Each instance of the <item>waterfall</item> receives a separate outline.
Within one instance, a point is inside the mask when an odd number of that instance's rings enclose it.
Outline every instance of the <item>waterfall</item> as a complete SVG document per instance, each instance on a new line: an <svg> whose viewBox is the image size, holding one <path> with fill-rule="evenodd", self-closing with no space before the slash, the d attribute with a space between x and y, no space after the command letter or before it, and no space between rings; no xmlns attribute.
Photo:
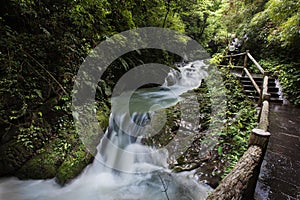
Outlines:
<svg viewBox="0 0 300 200"><path fill-rule="evenodd" d="M208 75L204 68L206 65L203 60L200 60L192 62L186 64L182 63L178 64L179 65L178 67L179 71L172 69L169 73L164 84L164 86L169 86L182 87L186 88L184 90L186 91L190 89L199 87L201 84L202 79L206 77Z"/></svg>
<svg viewBox="0 0 300 200"><path fill-rule="evenodd" d="M197 178L193 176L193 172L177 173L172 173L168 168L167 160L169 155L167 149L157 149L147 146L141 144L141 138L152 132L149 130L160 129L153 121L156 112L176 104L181 99L180 95L187 91L200 86L201 82L207 75L203 61L196 61L179 66L177 70L171 70L166 78L165 82L162 86L154 88L140 89L134 92L131 98L129 107L123 105L123 99L128 97L125 92L119 96L112 98L112 109L109 121L109 126L97 148L98 152L93 163L86 167L82 174L69 184L63 187L58 186L53 179L47 180L30 180L22 181L15 178L8 178L0 180L0 199L7 200L83 200L87 199L92 200L163 200L171 199L182 200L205 199L210 188L206 185L197 182Z"/></svg>

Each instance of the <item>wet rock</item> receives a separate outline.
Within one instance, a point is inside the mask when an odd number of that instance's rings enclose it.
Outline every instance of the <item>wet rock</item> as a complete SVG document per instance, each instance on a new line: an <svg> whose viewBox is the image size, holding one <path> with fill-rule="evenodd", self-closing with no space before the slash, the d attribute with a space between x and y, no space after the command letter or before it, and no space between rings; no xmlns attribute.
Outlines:
<svg viewBox="0 0 300 200"><path fill-rule="evenodd" d="M0 176L5 176L14 174L24 163L34 155L34 151L31 149L26 148L22 143L20 143L16 140L11 140L10 142L4 143L6 144L0 146Z"/></svg>
<svg viewBox="0 0 300 200"><path fill-rule="evenodd" d="M49 158L51 157L48 153L43 153L36 156L27 162L16 172L15 176L16 176L21 179L47 179L52 178L56 175L57 169L57 165L61 162L59 158Z"/></svg>
<svg viewBox="0 0 300 200"><path fill-rule="evenodd" d="M59 123L58 129L52 127L47 123L47 129L41 124L34 124L28 128L17 127L17 129L11 129L11 131L16 131L13 136L6 136L2 134L1 136L5 137L5 141L1 139L0 146L0 176L15 176L21 179L47 179L56 177L56 181L60 184L65 184L69 182L83 171L84 168L92 161L93 157L87 150L79 137L71 120L67 115L66 118L61 119L61 121L52 121L52 123ZM98 111L97 116L100 125L103 130L107 127L110 110L108 105L103 104ZM91 130L85 130L92 134L90 138L91 141L96 147L99 142L99 134L97 134Z"/></svg>
<svg viewBox="0 0 300 200"><path fill-rule="evenodd" d="M93 158L92 155L87 152L86 152L84 148L77 148L73 153L69 155L59 168L56 175L56 182L62 185L68 183L74 178L79 175L88 164L92 162Z"/></svg>
<svg viewBox="0 0 300 200"><path fill-rule="evenodd" d="M58 138L52 140L44 147L36 152L34 156L22 165L20 169L16 172L15 176L16 176L21 179L43 179L52 178L56 175L58 168L61 164L63 161L65 152L61 149L60 150L59 146L62 142L62 140Z"/></svg>
<svg viewBox="0 0 300 200"><path fill-rule="evenodd" d="M83 144L79 143L69 144L67 141L60 138L57 138L52 141L44 148L39 150L39 153L33 157L23 165L21 167L15 174L18 178L23 179L47 179L56 177L57 182L62 185L68 182L80 174L83 169L92 161L92 157L89 153L85 151ZM71 148L72 145L75 148Z"/></svg>

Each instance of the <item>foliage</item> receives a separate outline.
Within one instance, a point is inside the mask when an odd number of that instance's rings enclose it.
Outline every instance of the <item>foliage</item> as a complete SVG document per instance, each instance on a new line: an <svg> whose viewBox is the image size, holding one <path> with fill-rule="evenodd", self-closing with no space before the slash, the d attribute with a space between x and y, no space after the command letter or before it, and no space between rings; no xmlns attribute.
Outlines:
<svg viewBox="0 0 300 200"><path fill-rule="evenodd" d="M212 20L213 16L215 16L217 11L221 5L221 1L217 0L213 1L208 0L202 1L196 0L198 1L187 3L183 1L182 4L183 4L181 13L182 19L186 25L185 32L190 36L204 46L206 46L209 40L215 37L220 29L221 23Z"/></svg>
<svg viewBox="0 0 300 200"><path fill-rule="evenodd" d="M225 114L225 120L224 128L219 134L220 137L218 149L217 150L219 154L228 164L224 171L223 176L230 172L230 171L239 159L244 153L247 149L248 145L248 141L251 130L257 125L257 112L254 103L249 100L243 93L240 83L234 75L230 73L229 69L222 67L224 81L227 89L226 93L227 99L227 110Z"/></svg>
<svg viewBox="0 0 300 200"><path fill-rule="evenodd" d="M221 113L221 119L224 119L223 124L223 128L220 132L216 133L219 137L218 145L214 151L218 153L220 162L226 162L224 169L221 169L220 175L223 177L229 173L235 165L239 159L244 153L248 147L248 141L251 130L257 126L257 114L256 105L250 100L246 96L243 92L243 89L238 79L235 75L230 72L231 69L229 65L225 67L220 67L220 69L226 89L225 91L226 99L225 99L227 110L223 113ZM223 61L223 54L215 54L212 59L212 63L219 64Z"/></svg>
<svg viewBox="0 0 300 200"><path fill-rule="evenodd" d="M82 171L92 160L92 156L86 152L84 145L79 145L75 146L72 152L68 156L57 170L56 177L56 181L62 185L70 182L75 176L79 175Z"/></svg>
<svg viewBox="0 0 300 200"><path fill-rule="evenodd" d="M5 149L0 160L0 171L5 174L12 174L32 157L38 154L43 154L42 150L53 144L54 146L47 155L54 159L58 157L62 160L56 165L62 165L61 161L66 159L70 163L70 156L76 157L68 150L73 149L73 145L80 145L71 138L77 138L71 114L71 94L75 75L80 65L90 50L103 40L116 33L137 27L152 26L162 27L165 19L165 27L184 32L184 25L180 16L174 13L166 15L169 4L162 0L145 1L101 0L59 1L15 0L5 0L0 2L0 59L1 63L0 70L0 128L1 148ZM104 130L108 123L109 104L108 99L111 94L112 88L117 81L126 71L135 66L143 63L151 53L146 52L141 56L137 51L119 59L112 64L106 74L105 78L99 82L99 86L96 98L98 102L98 116L101 126ZM10 152L20 152L20 163L14 162L10 163L5 159L11 156ZM155 60L160 61L167 57L168 62L172 62L172 56L166 54ZM161 53L157 51L152 57ZM44 166L49 166L47 164L45 159ZM174 0L172 7L176 6ZM8 167L13 163L14 167ZM78 152L83 150L78 148Z"/></svg>
<svg viewBox="0 0 300 200"><path fill-rule="evenodd" d="M0 112L0 147L1 151L0 166L1 175L17 174L23 176L34 177L28 169L34 167L39 171L49 170L48 178L57 175L60 183L65 183L81 170L90 160L89 153L84 150L75 130L71 112L71 94L76 73L88 52L100 42L119 32L140 27L153 26L169 28L185 33L205 46L210 40L215 42L217 49L209 49L212 53L225 51L231 32L241 37L247 32L249 39L243 47L251 50L256 58L265 56L271 59L262 63L271 71L278 75L284 88L285 93L293 103L299 104L299 45L299 3L295 1L259 0L248 1L226 0L153 0L149 1L141 0L134 1L114 0L80 0L76 1L64 0L2 0L0 4ZM228 110L220 115L225 116L225 129L218 134L221 139L216 151L220 157L233 165L245 149L247 135L255 120L253 107L240 92L237 81L223 68L225 81L227 88L226 92ZM143 63L155 62L169 64L179 60L177 56L158 50L142 50L129 53L112 62L98 85L96 97L97 103L97 117L103 130L107 126L110 107L108 100L112 93L112 89L122 75L132 68ZM173 113L174 107L167 111L168 116L174 121L166 126L165 133L174 132L178 113ZM209 92L202 88L207 96L203 98L201 112L207 112L209 108ZM211 119L208 114L203 116L203 130ZM9 158L19 155L12 163ZM70 171L74 171L73 175L68 175ZM41 173L35 176L41 178ZM280 57L280 61L275 60Z"/></svg>
<svg viewBox="0 0 300 200"><path fill-rule="evenodd" d="M295 42L299 42L300 37L299 36L299 32L300 14L299 16L300 8L300 3L295 1L284 1L272 0L267 3L264 11L258 14L255 18L267 17L271 23L267 39L269 43L279 43L283 47L288 47L292 46Z"/></svg>
<svg viewBox="0 0 300 200"><path fill-rule="evenodd" d="M290 102L291 103L295 105L300 105L300 87L299 82L300 84L300 63L294 62L288 63L284 63L286 62L276 59L269 60L267 59L261 59L260 62L262 66L273 74L273 76L278 77L283 90L284 95Z"/></svg>
<svg viewBox="0 0 300 200"><path fill-rule="evenodd" d="M253 102L249 100L243 92L242 88L236 76L230 73L229 68L222 67L219 70L223 79L222 81L226 88L210 90L205 80L200 87L194 90L199 102L199 116L196 117L200 123L198 131L190 147L178 158L170 161L170 166L175 172L194 169L205 164L205 169L200 168L201 174L205 173L200 180L206 180L212 185L216 186L221 177L226 175L233 167L248 148L248 141L251 131L257 124L257 112L256 107ZM195 116L187 116L180 112L180 107L177 105L166 110L167 121L160 133L144 141L147 145L161 147L167 145L176 135L180 126L186 122L182 119L195 118ZM207 135L211 135L217 139L217 144L211 151L203 151L203 147L212 139ZM225 110L220 109L212 116L212 106L219 106L224 104ZM218 101L217 105L213 105L212 98L214 95L225 96ZM223 57L215 56L212 62L221 62ZM208 82L220 81L213 79L216 77L212 74L218 72L211 72L212 79ZM209 129L209 134L206 133Z"/></svg>
<svg viewBox="0 0 300 200"><path fill-rule="evenodd" d="M300 7L299 2L291 0L284 1L272 0L265 0L243 1L231 0L229 1L223 1L219 8L208 20L208 21L216 23L210 23L210 27L206 30L209 31L216 29L218 34L214 39L218 41L223 41L223 48L226 48L231 35L235 34L239 39L243 39L242 50L250 50L250 52L261 65L272 72L276 72L283 87L283 91L291 102L297 105L299 97L297 77L299 59L300 41L299 27L300 21L299 9ZM249 65L251 69L255 72L253 65ZM245 41L243 36L247 36ZM272 66L271 66L267 63L272 63ZM288 71L293 73L291 74L286 72Z"/></svg>
<svg viewBox="0 0 300 200"><path fill-rule="evenodd" d="M296 105L300 105L300 64L298 63L293 62L289 64L281 64L275 65L274 71L277 73L280 80L282 87L283 85L283 90L285 95L290 102Z"/></svg>

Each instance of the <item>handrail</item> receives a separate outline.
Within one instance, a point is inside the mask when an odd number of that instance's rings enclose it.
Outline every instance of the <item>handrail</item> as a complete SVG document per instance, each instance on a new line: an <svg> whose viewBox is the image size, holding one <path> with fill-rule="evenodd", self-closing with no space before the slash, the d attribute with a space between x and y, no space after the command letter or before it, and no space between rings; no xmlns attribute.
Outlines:
<svg viewBox="0 0 300 200"><path fill-rule="evenodd" d="M230 58L239 56L248 55L246 56L250 58L250 59L255 65L261 73L263 75L268 75L265 73L267 73L263 68L253 57L249 52L249 50L246 50L248 51L242 53L236 54L232 54L224 56L222 57L225 58ZM246 62L247 62L246 58L245 61Z"/></svg>
<svg viewBox="0 0 300 200"><path fill-rule="evenodd" d="M244 70L248 76L255 88L260 96L261 96L261 90L258 85L255 81L253 77L250 72L249 72L247 68L244 68Z"/></svg>
<svg viewBox="0 0 300 200"><path fill-rule="evenodd" d="M259 99L258 104L262 104L263 100L266 99L270 99L270 94L268 94L267 86L266 88L265 86L268 81L268 76L267 78L268 73L263 68L253 57L249 52L249 50L246 50L248 51L242 53L236 54L232 54L224 56L222 57L225 58L230 58L229 62L231 65L232 61L232 57L241 56L245 55L243 67L239 66L232 66L235 68L243 69L242 75L243 77L246 73L258 93L260 98ZM263 88L261 89L256 82L251 74L247 68L248 60L248 58L252 61L257 68L262 74L264 78L264 81ZM261 91L265 89L264 93ZM265 81L266 79L266 83Z"/></svg>
<svg viewBox="0 0 300 200"><path fill-rule="evenodd" d="M270 100L270 96L271 96L268 92L268 82L269 78L268 76L264 76L263 83L262 91L263 89L262 96L262 100Z"/></svg>
<svg viewBox="0 0 300 200"><path fill-rule="evenodd" d="M249 199L253 199L256 183L259 175L259 171L265 154L269 139L270 135L272 135L268 132L269 122L269 105L270 95L268 92L268 80L269 78L264 70L247 51L244 55L245 55L244 64L244 71L248 76L260 95L260 101L261 109L259 115L259 119L257 127L251 131L249 142L249 148L239 160L232 170L221 182L215 190L214 190L208 195L207 200L211 200L220 199L224 200L241 199L247 200ZM260 70L264 76L262 89L260 89L253 78L251 74L246 67L247 67L247 56L251 59Z"/></svg>
<svg viewBox="0 0 300 200"><path fill-rule="evenodd" d="M255 65L263 75L265 75L265 71L259 64L252 56L247 50L247 55L250 59Z"/></svg>
<svg viewBox="0 0 300 200"><path fill-rule="evenodd" d="M223 56L223 58L227 58L232 57L241 56L247 54L247 52L242 52L244 53L234 54Z"/></svg>

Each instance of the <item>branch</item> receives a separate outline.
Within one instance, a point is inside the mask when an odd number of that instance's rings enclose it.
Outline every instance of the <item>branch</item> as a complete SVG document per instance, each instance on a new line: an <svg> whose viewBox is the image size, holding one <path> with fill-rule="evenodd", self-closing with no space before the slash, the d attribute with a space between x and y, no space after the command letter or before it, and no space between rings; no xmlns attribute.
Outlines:
<svg viewBox="0 0 300 200"><path fill-rule="evenodd" d="M38 61L32 56L21 48L21 50L35 62L44 70L45 70L46 73L55 81L65 94L66 95L68 96L68 94L61 84L59 82L46 68Z"/></svg>
<svg viewBox="0 0 300 200"><path fill-rule="evenodd" d="M167 193L168 187L163 180L160 175L158 175L162 183L164 190L163 192L166 194L167 200L169 200L168 194Z"/></svg>
<svg viewBox="0 0 300 200"><path fill-rule="evenodd" d="M167 0L167 11L165 15L162 27L165 28L166 23L168 15L170 11L170 1L172 0Z"/></svg>

